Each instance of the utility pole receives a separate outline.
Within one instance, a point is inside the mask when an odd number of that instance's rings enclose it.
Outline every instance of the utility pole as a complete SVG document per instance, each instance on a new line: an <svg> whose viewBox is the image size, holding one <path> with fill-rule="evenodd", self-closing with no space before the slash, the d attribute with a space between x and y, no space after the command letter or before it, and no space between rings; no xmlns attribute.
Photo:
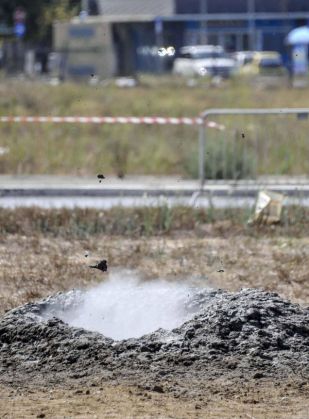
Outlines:
<svg viewBox="0 0 309 419"><path fill-rule="evenodd" d="M82 0L81 5L82 12L83 11L87 12L89 11L88 8L89 10L88 5L88 0Z"/></svg>
<svg viewBox="0 0 309 419"><path fill-rule="evenodd" d="M256 37L255 18L255 0L247 0L247 11L248 15L249 35L249 49L252 51L256 50Z"/></svg>
<svg viewBox="0 0 309 419"><path fill-rule="evenodd" d="M203 19L200 25L200 42L203 44L207 44L207 21ZM208 0L200 0L200 12L202 15L206 15L208 12Z"/></svg>
<svg viewBox="0 0 309 419"><path fill-rule="evenodd" d="M27 15L25 10L21 7L17 7L14 12L13 16L14 22L14 31L16 39L15 50L16 61L15 62L16 67L15 70L19 72L22 72L24 68L25 49L23 39L25 35L26 31L26 26L25 24Z"/></svg>
<svg viewBox="0 0 309 419"><path fill-rule="evenodd" d="M157 49L156 61L157 65L157 71L160 75L163 71L163 63L161 55L159 53L160 48L164 48L164 35L163 30L164 30L162 18L158 17L157 17L154 22L155 40L156 45Z"/></svg>

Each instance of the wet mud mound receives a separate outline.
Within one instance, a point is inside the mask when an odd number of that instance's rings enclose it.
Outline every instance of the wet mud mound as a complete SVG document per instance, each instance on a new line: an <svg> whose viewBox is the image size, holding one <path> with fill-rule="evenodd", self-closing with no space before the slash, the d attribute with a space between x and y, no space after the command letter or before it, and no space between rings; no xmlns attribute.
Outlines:
<svg viewBox="0 0 309 419"><path fill-rule="evenodd" d="M209 380L221 377L233 380L238 378L257 379L267 377L280 380L288 377L309 378L309 310L284 300L276 294L253 289L246 289L234 294L222 291L197 291L188 303L187 311L195 314L181 326L171 331L159 330L139 338L116 341L97 333L71 327L54 316L81 303L82 293L73 291L66 294L59 294L34 304L29 304L6 313L0 320L0 375L2 382L14 379L29 381L40 377L46 380L87 377L94 375L114 379L138 379L145 382L151 382L168 377L197 380Z"/></svg>

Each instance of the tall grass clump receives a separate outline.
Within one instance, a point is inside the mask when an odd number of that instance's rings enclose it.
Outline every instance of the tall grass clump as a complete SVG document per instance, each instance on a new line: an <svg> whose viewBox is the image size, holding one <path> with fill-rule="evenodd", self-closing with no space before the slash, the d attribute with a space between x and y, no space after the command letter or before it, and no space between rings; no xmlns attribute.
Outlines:
<svg viewBox="0 0 309 419"><path fill-rule="evenodd" d="M167 235L179 231L189 231L198 232L201 226L207 224L213 227L207 234L221 235L225 232L257 236L266 234L279 235L308 236L309 228L309 213L308 208L300 207L289 207L284 210L281 224L275 227L271 226L263 226L249 227L247 223L251 212L247 209L208 209L194 208L183 206L171 207L164 204L157 207L126 208L120 207L102 211L93 209L59 209L19 208L15 210L0 208L0 233L4 238L7 234L30 236L41 234L48 236L70 238L86 238L93 235L116 235L128 237L133 237L157 235Z"/></svg>

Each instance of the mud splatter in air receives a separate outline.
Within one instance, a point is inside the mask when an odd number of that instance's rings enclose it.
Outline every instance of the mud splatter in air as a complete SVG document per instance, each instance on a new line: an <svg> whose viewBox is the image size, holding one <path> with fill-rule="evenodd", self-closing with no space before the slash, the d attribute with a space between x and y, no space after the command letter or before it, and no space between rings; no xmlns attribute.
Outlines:
<svg viewBox="0 0 309 419"><path fill-rule="evenodd" d="M104 178L105 180L105 176L102 174L98 174L97 177L99 179L99 183L101 183Z"/></svg>

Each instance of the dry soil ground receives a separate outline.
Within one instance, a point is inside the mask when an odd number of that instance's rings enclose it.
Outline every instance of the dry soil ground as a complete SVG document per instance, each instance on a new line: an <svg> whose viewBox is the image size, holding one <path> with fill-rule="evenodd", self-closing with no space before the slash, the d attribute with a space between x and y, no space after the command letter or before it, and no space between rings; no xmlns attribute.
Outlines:
<svg viewBox="0 0 309 419"><path fill-rule="evenodd" d="M282 296L306 306L309 300L309 237L296 238L267 236L255 238L240 234L231 236L227 233L219 236L211 233L210 226L200 234L183 232L172 236L129 239L121 237L96 236L81 240L46 237L37 234L28 237L19 235L8 235L0 237L0 314L13 307L63 290L88 286L101 281L104 274L91 271L88 267L89 262L106 256L111 270L124 267L136 270L145 278L165 278L176 281L189 280L234 291L246 287L259 287L277 292ZM86 385L67 383L61 385L37 388L34 382L25 387L0 385L0 417L22 418L27 417L176 417L259 418L309 418L309 382L295 382L292 375L291 381L275 385L271 382L261 381L257 384L240 382L237 386L219 381L207 384L199 397L184 393L176 398L169 394L163 394L125 385L121 382L112 385L102 382L96 382L95 377ZM90 251L89 257L85 258L85 251Z"/></svg>

